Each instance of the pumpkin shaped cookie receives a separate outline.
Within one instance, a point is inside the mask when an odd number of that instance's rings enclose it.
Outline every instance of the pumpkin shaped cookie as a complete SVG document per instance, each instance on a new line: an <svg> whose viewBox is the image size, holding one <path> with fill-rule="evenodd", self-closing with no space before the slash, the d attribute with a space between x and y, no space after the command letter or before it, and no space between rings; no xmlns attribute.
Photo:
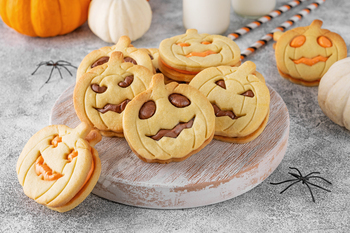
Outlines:
<svg viewBox="0 0 350 233"><path fill-rule="evenodd" d="M121 36L116 45L112 46L103 47L97 50L95 50L88 54L82 61L79 66L77 70L76 81L78 81L81 76L86 73L91 69L97 66L99 66L107 62L113 52L118 51L123 53L125 63L126 62L130 62L136 65L141 65L145 67L154 73L155 73L155 69L152 62L151 58L144 50L135 48L131 44L130 38L126 36Z"/></svg>
<svg viewBox="0 0 350 233"><path fill-rule="evenodd" d="M124 113L125 106L139 93L147 89L151 81L152 76L152 72L143 66L135 65L129 62L124 62L124 55L120 52L113 52L110 59L106 64L94 68L82 76L76 84L73 95L74 107L78 116L81 121L86 122L100 130L104 136L116 136L123 137L123 133L122 120Z"/></svg>
<svg viewBox="0 0 350 233"><path fill-rule="evenodd" d="M193 77L205 68L225 65L230 66L238 66L240 63L240 50L236 43L224 36L219 35L199 34L196 29L188 29L185 34L166 39L160 43L159 52L159 67L162 73L171 79L178 81L190 82Z"/></svg>
<svg viewBox="0 0 350 233"><path fill-rule="evenodd" d="M149 89L135 97L127 106L125 110L123 121L124 132L126 140L133 151L142 161L149 162L168 163L172 161L181 161L198 152L211 141L214 135L215 123L215 118L213 109L210 103L205 96L196 89L186 84L179 84L175 82L165 85L162 74L157 74L153 76L151 85Z"/></svg>
<svg viewBox="0 0 350 233"><path fill-rule="evenodd" d="M280 75L294 83L301 84L307 86L316 86L319 84L321 77L325 74L332 64L341 59L345 58L347 55L347 48L343 38L339 35L326 29L321 29L322 21L318 20L314 20L310 26L295 28L284 33L280 32L274 33L274 38L277 42L275 45L275 54L277 66Z"/></svg>
<svg viewBox="0 0 350 233"><path fill-rule="evenodd" d="M213 106L216 115L215 122L215 134L214 138L223 141L238 143L245 143L251 141L260 135L267 123L269 115L270 93L263 79L257 77L256 67L253 62L248 61L238 67L220 66L206 69L198 74L189 84L196 88L204 94L209 100Z"/></svg>
<svg viewBox="0 0 350 233"><path fill-rule="evenodd" d="M101 140L101 135L95 130L91 131L91 127L85 123L81 123L78 127L72 129L64 125L52 125L44 128L31 137L25 146L18 160L16 169L19 181L23 188L26 195L39 203L59 212L64 212L73 209L78 205L87 197L94 187L100 175L101 169L101 164L97 151L92 147Z"/></svg>

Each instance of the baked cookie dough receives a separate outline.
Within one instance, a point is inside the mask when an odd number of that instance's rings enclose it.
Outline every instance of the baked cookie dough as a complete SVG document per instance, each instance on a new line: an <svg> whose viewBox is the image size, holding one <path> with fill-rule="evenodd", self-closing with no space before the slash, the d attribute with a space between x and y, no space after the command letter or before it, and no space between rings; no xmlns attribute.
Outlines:
<svg viewBox="0 0 350 233"><path fill-rule="evenodd" d="M142 49L138 49L132 46L130 38L126 36L121 36L118 43L112 46L103 47L97 50L95 50L88 54L82 61L77 69L76 80L77 83L79 79L84 73L86 73L91 69L97 66L99 66L105 63L109 60L112 53L116 51L122 52L125 62L130 62L136 65L141 65L149 69L152 73L156 73L153 63L149 54Z"/></svg>
<svg viewBox="0 0 350 233"><path fill-rule="evenodd" d="M123 53L117 51L112 53L108 62L100 66L95 67L81 77L76 84L73 95L73 101L75 110L80 120L86 122L100 130L101 134L105 136L116 136L123 137L122 119L124 114L125 107L135 96L148 88L153 74L151 71L143 66L133 64L129 62L125 62Z"/></svg>
<svg viewBox="0 0 350 233"><path fill-rule="evenodd" d="M214 138L219 140L236 143L246 143L253 140L261 134L265 127L268 121L269 113L270 96L269 91L263 79L257 77L256 67L253 62L247 61L238 67L222 66L209 68L202 71L188 84L195 87L205 95L213 106L216 115L215 122L215 134Z"/></svg>
<svg viewBox="0 0 350 233"><path fill-rule="evenodd" d="M347 49L346 44L341 36L326 29L322 29L321 27L323 23L321 20L314 20L310 26L294 28L284 33L280 32L274 33L274 39L278 42L274 45L277 68L281 76L294 83L306 86L315 86L319 85L320 80L330 67L333 64L337 61L347 57Z"/></svg>
<svg viewBox="0 0 350 233"><path fill-rule="evenodd" d="M196 29L188 29L185 34L172 37L164 40L160 43L159 52L159 68L164 75L171 79L182 82L190 82L193 77L205 68L227 65L225 66L236 66L240 65L240 50L236 43L227 37L219 35L199 34Z"/></svg>
<svg viewBox="0 0 350 233"><path fill-rule="evenodd" d="M54 210L61 212L65 212L74 208L82 202L90 193L96 184L101 172L101 163L97 152L94 148L95 144L101 140L101 135L95 130L91 131L91 127L87 123L82 123L74 129L72 129L64 125L54 125L48 126L39 131L30 138L19 157L16 169L19 182L23 187L24 193L29 197L37 202Z"/></svg>
<svg viewBox="0 0 350 233"><path fill-rule="evenodd" d="M215 125L215 118L213 108L207 98L195 88L186 84L179 84L175 82L165 85L162 74L157 74L153 76L151 85L149 89L136 96L126 107L123 120L123 125L125 137L130 147L137 156L142 160L146 162L168 163L174 161L181 161L196 153L206 146L212 139L214 135Z"/></svg>

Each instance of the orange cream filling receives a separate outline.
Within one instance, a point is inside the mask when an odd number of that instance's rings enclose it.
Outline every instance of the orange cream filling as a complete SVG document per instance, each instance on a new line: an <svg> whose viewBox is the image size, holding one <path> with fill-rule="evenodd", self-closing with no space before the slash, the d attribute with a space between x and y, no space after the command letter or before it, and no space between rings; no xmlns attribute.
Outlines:
<svg viewBox="0 0 350 233"><path fill-rule="evenodd" d="M189 54L185 56L187 57L191 57L196 56L201 57L205 57L212 54L217 54L216 52L209 50L208 50L204 52L192 52Z"/></svg>
<svg viewBox="0 0 350 233"><path fill-rule="evenodd" d="M44 160L42 156L39 156L34 165L35 171L38 176L42 175L43 179L46 181L53 181L58 179L62 177L63 175L59 173L54 172L48 165L44 163ZM78 192L83 188L90 178L91 177L94 170L94 162L92 159L91 167L85 180L82 186ZM62 142L62 138L58 136L56 136L51 142L52 146L57 148L58 144L58 143ZM76 151L72 151L67 157L70 163L74 158L78 156L78 152ZM90 150L92 155L92 150Z"/></svg>
<svg viewBox="0 0 350 233"><path fill-rule="evenodd" d="M180 73L194 75L198 74L200 72L195 72L183 70L172 67L167 64L161 59L159 60L161 61L163 65L172 70L174 70Z"/></svg>
<svg viewBox="0 0 350 233"><path fill-rule="evenodd" d="M295 60L291 60L296 64L300 64L302 63L309 66L312 66L319 62L326 62L328 59L328 57L324 57L320 55L318 56L317 56L313 58L308 58L302 57L302 58Z"/></svg>
<svg viewBox="0 0 350 233"><path fill-rule="evenodd" d="M62 177L63 176L62 174L53 172L51 168L46 164L44 164L44 160L42 156L39 156L35 163L35 171L38 176L42 175L44 180L47 181L51 181L56 180Z"/></svg>

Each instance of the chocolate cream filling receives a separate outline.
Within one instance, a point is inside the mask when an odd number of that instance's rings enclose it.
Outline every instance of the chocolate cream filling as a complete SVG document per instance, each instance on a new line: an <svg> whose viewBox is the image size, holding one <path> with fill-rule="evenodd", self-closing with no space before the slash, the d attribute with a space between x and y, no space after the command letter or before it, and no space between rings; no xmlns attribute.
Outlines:
<svg viewBox="0 0 350 233"><path fill-rule="evenodd" d="M166 137L177 138L178 136L184 129L191 128L194 122L194 118L187 122L181 122L176 125L173 129L162 129L157 132L157 134L150 136L149 137L157 141L159 141L161 138Z"/></svg>

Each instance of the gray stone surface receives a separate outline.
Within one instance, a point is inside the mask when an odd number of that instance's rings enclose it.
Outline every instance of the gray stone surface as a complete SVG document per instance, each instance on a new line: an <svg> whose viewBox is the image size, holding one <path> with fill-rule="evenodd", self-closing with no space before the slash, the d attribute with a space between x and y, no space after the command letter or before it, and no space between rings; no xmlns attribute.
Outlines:
<svg viewBox="0 0 350 233"><path fill-rule="evenodd" d="M288 107L291 123L288 149L282 162L275 172L254 189L238 197L218 204L190 209L178 210L156 210L133 207L111 202L92 194L76 208L64 214L58 213L36 203L25 195L18 181L15 168L18 157L27 140L36 132L49 124L50 111L55 101L63 91L75 82L75 76L71 77L63 70L64 79L60 79L59 74L55 70L50 82L42 87L50 72L50 67L42 67L34 76L30 75L41 61L64 59L77 66L86 54L107 44L94 35L86 24L68 35L51 38L33 38L21 35L8 27L0 20L0 78L1 82L0 115L0 125L1 129L0 144L0 232L174 232L349 232L350 228L350 177L350 132L329 120L322 112L317 103L317 87L306 87L293 84L279 76L276 67L272 42L248 58L255 63L259 71L265 76L266 80L282 97ZM182 24L182 1L158 0L151 0L153 15L151 28L143 37L133 43L135 47L157 47L162 39L186 32ZM327 0L324 5L296 24L296 26L307 26L315 19L324 20L324 27L341 34L346 42L350 42L350 0ZM312 202L306 186L300 184L292 187L282 195L278 193L286 186L273 186L268 183L292 178L288 173L290 166L297 167L305 174L314 171L320 171L321 175L331 181L333 185L320 184L332 190L330 193L314 188L316 203ZM241 38L236 42L242 50L309 4L311 0L266 24ZM251 20L240 17L231 12L231 22L228 32L232 32L250 22ZM286 3L290 0L277 0L277 7Z"/></svg>

